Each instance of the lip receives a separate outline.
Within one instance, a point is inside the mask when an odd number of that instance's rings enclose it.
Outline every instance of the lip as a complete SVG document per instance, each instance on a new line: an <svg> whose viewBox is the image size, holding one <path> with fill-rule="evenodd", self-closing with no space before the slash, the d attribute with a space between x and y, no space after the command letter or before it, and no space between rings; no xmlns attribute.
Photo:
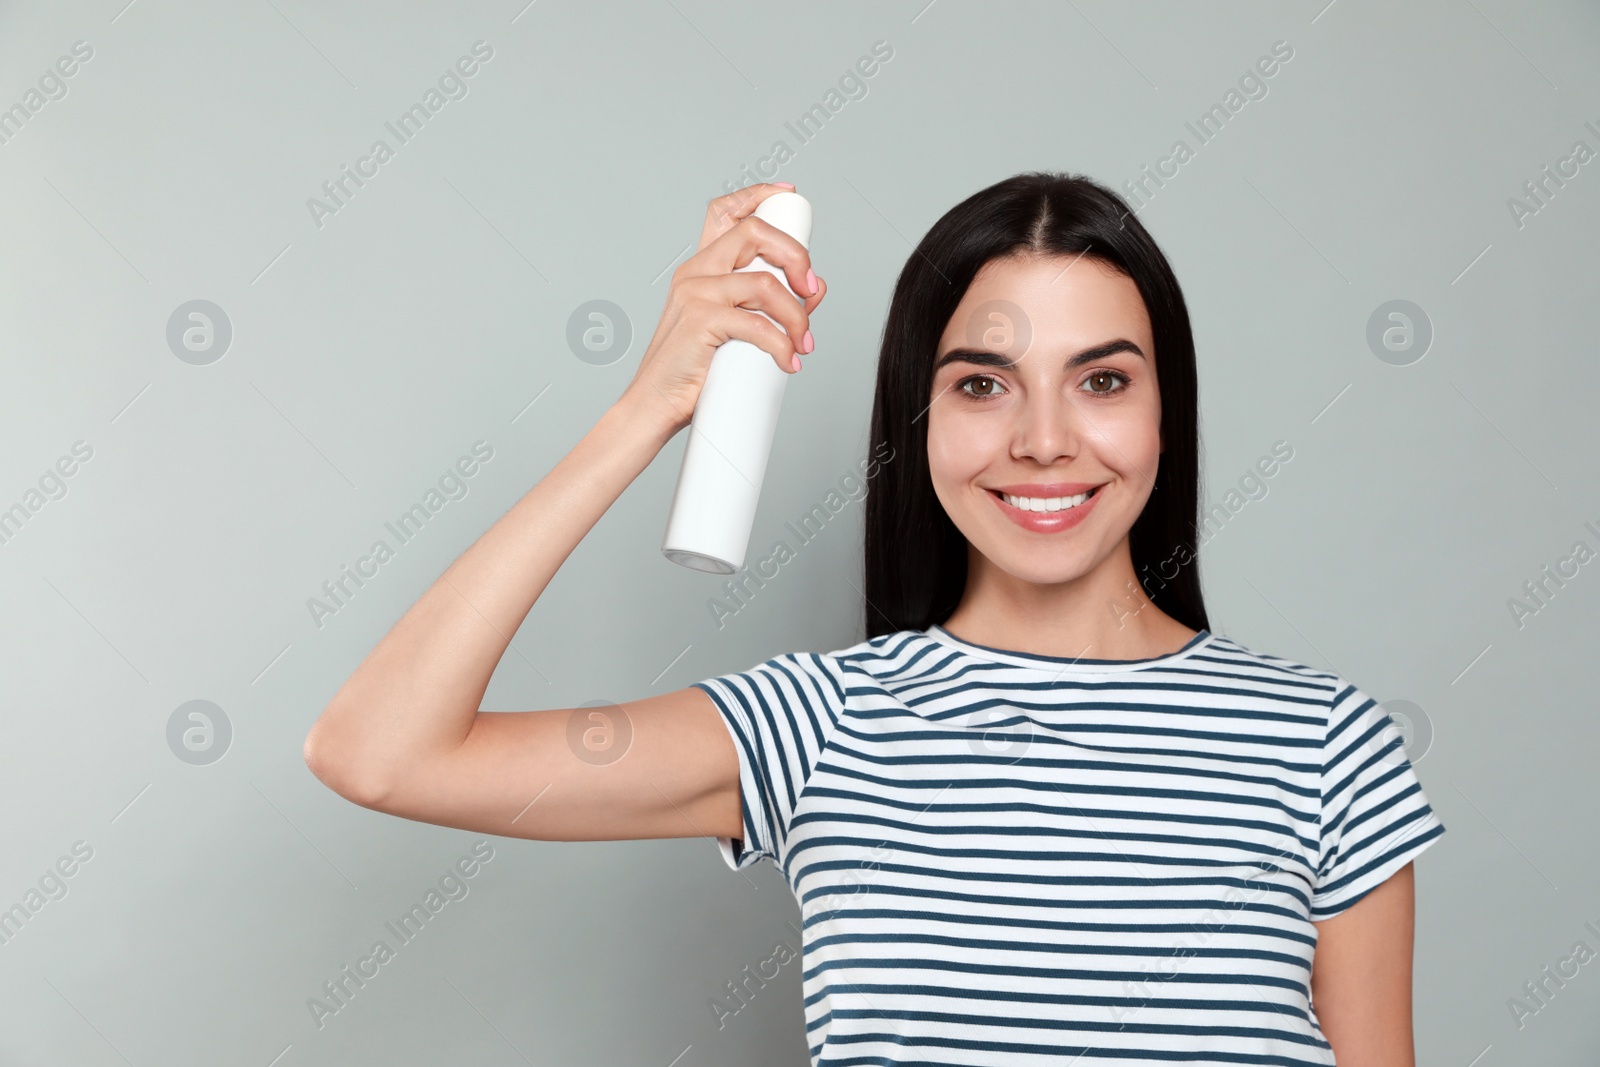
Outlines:
<svg viewBox="0 0 1600 1067"><path fill-rule="evenodd" d="M1022 496L1038 498L1050 498L1074 496L1097 487L1100 483L1056 482L1058 483L1035 483L1017 484L994 487L986 487L995 492L1002 492L1015 496Z"/></svg>
<svg viewBox="0 0 1600 1067"><path fill-rule="evenodd" d="M1081 483L1050 483L1005 487L1001 489L989 489L987 493L1006 517L1023 529L1039 533L1055 533L1071 529L1085 521L1102 495L1098 491L1082 504L1057 512L1034 512L1017 508L1002 499L1001 492L1013 495L1047 498L1077 495L1097 487Z"/></svg>

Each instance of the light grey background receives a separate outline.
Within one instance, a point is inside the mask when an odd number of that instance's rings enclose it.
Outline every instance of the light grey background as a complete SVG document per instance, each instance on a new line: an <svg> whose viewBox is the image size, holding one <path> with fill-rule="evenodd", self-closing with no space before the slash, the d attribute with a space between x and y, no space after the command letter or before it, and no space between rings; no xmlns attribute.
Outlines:
<svg viewBox="0 0 1600 1067"><path fill-rule="evenodd" d="M0 547L1 909L20 903L79 841L94 851L0 948L0 1062L7 1064L804 1064L798 962L719 1030L708 1002L793 934L797 908L776 867L729 872L707 839L579 844L493 839L494 859L341 1010L318 1027L307 1005L482 837L361 810L319 785L300 758L304 734L341 682L435 577L577 442L628 382L710 198L783 140L794 155L778 172L816 205L814 261L831 286L805 369L790 385L751 547L761 553L864 459L877 343L893 282L914 241L958 199L1022 169L1079 171L1120 189L1185 139L1195 151L1141 211L1188 295L1200 359L1205 482L1215 503L1281 440L1294 456L1203 548L1212 628L1265 651L1342 672L1381 700L1415 704L1412 759L1449 833L1419 861L1415 1003L1420 1064L1593 1064L1600 1046L1600 963L1587 963L1518 1027L1509 1002L1583 943L1600 950L1600 876L1594 816L1599 563L1589 562L1519 627L1508 602L1600 527L1592 411L1600 393L1593 331L1600 162L1588 162L1520 226L1507 202L1582 141L1600 151L1600 16L1590 3L1042 3L742 4L689 0L385 5L109 0L0 8L0 107L11 108L80 40L94 53L0 148L0 506L27 515ZM854 502L723 627L710 610L725 581L668 564L658 551L684 438L681 433L581 544L534 609L497 672L484 706L505 711L637 699L797 649L832 650L858 641L861 508ZM479 440L494 456L352 599L317 624L307 603L369 548ZM609 366L578 358L566 342L569 315L592 299L625 309L634 342ZM1368 347L1368 318L1391 299L1420 305L1434 333L1422 359L1394 366ZM234 334L222 359L195 366L167 344L168 317L197 298L220 306ZM192 699L220 706L233 732L222 759L194 766L168 747L168 719ZM479 40L494 54L406 145L385 130ZM1207 144L1187 130L1281 40L1294 54ZM787 129L881 40L894 53L806 144ZM319 227L306 202L382 137L395 155ZM78 441L91 450L56 499L28 495Z"/></svg>

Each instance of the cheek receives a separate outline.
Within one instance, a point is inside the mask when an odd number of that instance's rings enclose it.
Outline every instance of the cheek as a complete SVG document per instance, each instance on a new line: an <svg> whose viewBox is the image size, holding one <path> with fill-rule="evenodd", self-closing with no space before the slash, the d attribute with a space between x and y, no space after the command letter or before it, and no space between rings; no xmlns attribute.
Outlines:
<svg viewBox="0 0 1600 1067"><path fill-rule="evenodd" d="M928 413L928 452L931 478L937 490L959 490L988 467L995 453L995 434L1001 430L998 421L963 417L962 413L949 411L945 399L935 403Z"/></svg>
<svg viewBox="0 0 1600 1067"><path fill-rule="evenodd" d="M1115 407L1109 404L1094 411L1092 419L1083 420L1084 442L1093 448L1098 459L1106 468L1133 480L1153 479L1160 452L1159 412L1142 406Z"/></svg>

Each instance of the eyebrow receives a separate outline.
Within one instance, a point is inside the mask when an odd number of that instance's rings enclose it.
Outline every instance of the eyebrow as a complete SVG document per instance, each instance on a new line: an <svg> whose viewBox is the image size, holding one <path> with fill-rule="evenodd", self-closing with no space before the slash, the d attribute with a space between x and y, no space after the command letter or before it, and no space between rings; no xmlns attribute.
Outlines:
<svg viewBox="0 0 1600 1067"><path fill-rule="evenodd" d="M946 352L937 361L933 369L935 375L945 365L955 362L963 362L1006 369L1013 369L1019 362L992 350L957 347ZM1142 358L1147 358L1140 347L1126 338L1118 338L1083 350L1073 355L1067 360L1066 369L1070 370L1087 363L1102 359L1119 352L1130 352Z"/></svg>

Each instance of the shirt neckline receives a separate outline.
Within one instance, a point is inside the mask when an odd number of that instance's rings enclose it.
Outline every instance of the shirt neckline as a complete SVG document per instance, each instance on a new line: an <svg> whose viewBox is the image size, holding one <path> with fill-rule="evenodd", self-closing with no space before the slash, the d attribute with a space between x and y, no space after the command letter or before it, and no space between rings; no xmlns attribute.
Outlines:
<svg viewBox="0 0 1600 1067"><path fill-rule="evenodd" d="M1188 658L1212 642L1214 635L1208 628L1202 628L1181 648L1170 653L1150 658L1125 660L1060 657L992 647L962 640L936 623L921 631L925 636L978 659L1053 673L1058 675L1071 672L1108 673L1154 669L1170 665Z"/></svg>

